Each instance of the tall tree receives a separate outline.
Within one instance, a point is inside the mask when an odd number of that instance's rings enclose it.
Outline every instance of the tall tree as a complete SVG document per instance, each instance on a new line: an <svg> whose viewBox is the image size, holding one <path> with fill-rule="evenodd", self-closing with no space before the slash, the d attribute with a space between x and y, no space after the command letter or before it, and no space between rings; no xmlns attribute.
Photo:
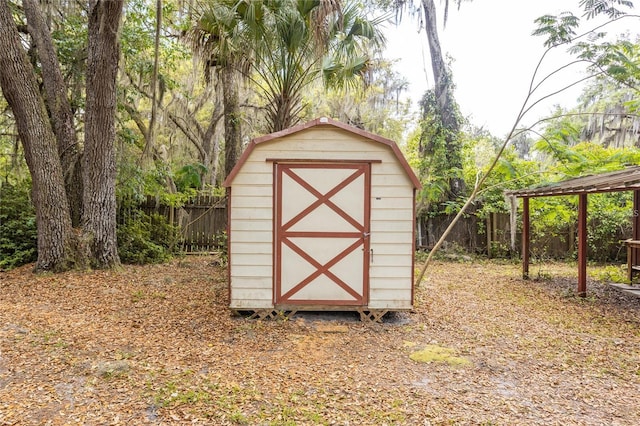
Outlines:
<svg viewBox="0 0 640 426"><path fill-rule="evenodd" d="M210 66L215 67L222 82L224 97L225 147L225 171L229 173L239 155L241 117L237 94L238 78L242 75L252 82L262 100L268 132L274 132L290 127L299 121L304 107L302 93L313 81L322 78L329 84L343 84L355 81L366 72L369 60L370 44L382 41L382 36L377 27L381 20L368 21L363 13L364 7L357 1L349 1L343 7L342 2L334 0L307 1L303 0L264 1L230 0L210 4L201 14L191 34L193 44Z"/></svg>
<svg viewBox="0 0 640 426"><path fill-rule="evenodd" d="M408 7L418 13L424 26L428 42L434 81L434 87L425 94L421 104L423 116L429 116L424 122L430 122L430 128L426 130L422 138L421 150L423 163L430 161L429 154L438 150L442 152L444 170L433 170L433 167L422 167L421 174L434 172L439 176L444 176L446 189L443 188L437 201L453 201L465 194L465 185L462 173L462 165L461 120L453 92L454 86L451 74L442 51L438 33L438 25L436 4L434 0L419 0L417 10L413 0L396 0L395 5L398 12ZM442 0L444 23L446 24L450 4L450 0ZM453 0L458 8L463 0ZM424 207L429 204L429 200L425 200L428 202L419 204ZM433 133L433 126L438 129L438 133Z"/></svg>
<svg viewBox="0 0 640 426"><path fill-rule="evenodd" d="M156 0L156 7L154 45L154 54L153 67L151 81L151 112L149 122L149 124L145 133L145 147L143 151L143 158L148 157L154 148L156 134L155 127L156 129L157 111L159 102L158 97L158 84L159 62L159 57L160 39L162 23L162 0Z"/></svg>
<svg viewBox="0 0 640 426"><path fill-rule="evenodd" d="M38 233L38 257L36 270L64 270L74 266L75 245L70 212L65 192L63 173L56 146L56 139L50 123L44 103L39 91L35 75L24 50L7 0L0 0L0 87L13 113L31 176Z"/></svg>
<svg viewBox="0 0 640 426"><path fill-rule="evenodd" d="M292 2L288 8L271 6L274 12L270 22L266 13L264 25L247 25L260 31L254 38L255 59L251 63L253 72L251 76L265 102L265 107L268 131L273 132L288 128L298 122L304 109L303 93L317 78L322 78L326 86L341 87L345 85L356 86L369 70L372 53L385 42L380 29L382 18L368 19L363 4L356 0L339 1L327 0L314 2L302 1Z"/></svg>
<svg viewBox="0 0 640 426"><path fill-rule="evenodd" d="M0 85L14 116L32 179L32 189L38 229L38 257L36 269L58 271L84 265L88 261L97 267L110 267L119 263L115 235L115 161L114 150L115 128L115 80L119 55L117 43L123 0L91 0L88 5L89 26L88 57L85 115L85 140L82 228L74 232L64 180L65 151L76 148L76 139L69 135L73 126L65 100L66 92L55 57L55 50L38 7L30 0L24 2L28 23L28 27L38 51L39 64L42 68L46 94L49 112L40 92L35 70L28 60L8 0L0 0Z"/></svg>
<svg viewBox="0 0 640 426"><path fill-rule="evenodd" d="M246 2L233 0L223 0L216 2L208 2L200 13L194 26L189 33L189 39L196 52L202 57L205 68L205 75L209 76L210 70L214 70L222 84L224 122L225 156L224 163L225 177L229 174L237 162L240 154L242 143L241 118L239 95L240 74L247 61L250 50L244 42L244 36L241 17L237 10L238 5ZM248 7L252 10L260 8L261 2L254 2L248 1Z"/></svg>
<svg viewBox="0 0 640 426"><path fill-rule="evenodd" d="M107 268L119 264L116 235L116 207L115 184L116 179L115 142L116 82L118 68L119 52L118 35L123 5L123 0L91 0L89 4L87 77L86 100L85 145L83 160L84 193L83 200L83 228L88 237L92 261L96 267Z"/></svg>
<svg viewBox="0 0 640 426"><path fill-rule="evenodd" d="M463 194L465 189L464 179L461 174L462 166L460 135L460 122L457 112L457 106L453 94L453 83L451 79L451 74L444 59L438 35L436 13L435 0L422 0L422 6L425 19L425 29L428 41L434 78L434 89L436 104L443 126L447 157L450 169L459 170L459 172L451 176L449 180L450 198L454 199ZM449 0L445 0L444 11L445 21L448 14ZM459 7L462 0L455 0Z"/></svg>
<svg viewBox="0 0 640 426"><path fill-rule="evenodd" d="M60 159L65 180L65 187L67 198L70 208L73 227L79 227L82 209L82 178L80 166L80 151L74 125L73 115L67 92L67 88L63 77L50 31L41 12L39 5L35 0L23 0L23 7L27 21L29 34L33 39L42 71L41 73L46 96L45 100L51 119L53 130L57 140L58 154Z"/></svg>

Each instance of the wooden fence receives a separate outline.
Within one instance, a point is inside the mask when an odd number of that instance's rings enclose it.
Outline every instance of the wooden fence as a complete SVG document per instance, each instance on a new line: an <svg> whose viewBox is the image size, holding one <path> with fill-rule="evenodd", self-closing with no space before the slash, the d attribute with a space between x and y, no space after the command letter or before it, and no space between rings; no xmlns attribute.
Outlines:
<svg viewBox="0 0 640 426"><path fill-rule="evenodd" d="M449 244L454 244L468 251L485 254L490 257L507 257L518 255L521 249L521 231L517 228L515 251L511 250L511 232L510 215L506 213L490 213L486 219L480 219L471 213L459 220L445 241ZM552 236L543 236L533 235L530 248L536 257L560 259L568 257L576 249L575 242L575 226L568 225L565 232ZM419 218L417 225L417 248L429 250L433 247L453 219L454 215L440 215L432 218Z"/></svg>
<svg viewBox="0 0 640 426"><path fill-rule="evenodd" d="M188 253L217 251L226 244L226 225L227 219L226 198L206 195L199 195L178 209L160 204L154 197L148 197L139 208L147 214L155 213L165 216L170 223L179 227L181 235L180 243L183 250ZM487 219L480 219L471 213L461 219L447 238L447 242L471 252L486 254L490 257L509 257L520 255L521 232L517 229L515 252L511 248L511 242L509 214L501 213L491 213ZM574 224L568 224L566 231L550 236L532 235L531 245L532 255L542 258L568 258L575 250L576 230ZM429 249L433 247L453 218L453 216L441 215L431 218L419 218L417 225L417 248L422 249ZM610 257L615 258L625 254L612 252ZM620 234L619 239L623 239L624 235Z"/></svg>
<svg viewBox="0 0 640 426"><path fill-rule="evenodd" d="M183 206L178 208L160 204L154 197L149 196L140 207L147 214L155 213L165 216L169 223L180 228L180 241L183 251L189 253L214 251L220 249L226 242L226 224L227 220L226 205L226 198L207 195L200 195L191 199Z"/></svg>

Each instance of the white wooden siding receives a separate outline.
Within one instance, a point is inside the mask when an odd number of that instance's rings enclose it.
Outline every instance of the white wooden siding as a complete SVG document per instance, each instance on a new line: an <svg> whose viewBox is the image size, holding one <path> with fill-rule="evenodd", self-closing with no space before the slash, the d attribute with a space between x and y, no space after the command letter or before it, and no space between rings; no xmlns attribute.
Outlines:
<svg viewBox="0 0 640 426"><path fill-rule="evenodd" d="M266 159L292 159L373 161L371 168L371 247L373 251L373 262L370 267L369 307L373 309L411 309L413 241L413 185L389 146L338 129L324 128L312 128L280 138L258 144L251 153L232 182L231 219L230 223L231 253L231 309L261 309L273 307L273 164Z"/></svg>
<svg viewBox="0 0 640 426"><path fill-rule="evenodd" d="M371 219L371 247L373 254L370 266L370 284L369 309L411 309L413 253L413 199L414 195L412 186L401 165L395 161L372 165Z"/></svg>
<svg viewBox="0 0 640 426"><path fill-rule="evenodd" d="M237 230L233 230L233 243L252 243L257 241L262 242L271 242L272 231L267 231L249 230L243 231Z"/></svg>
<svg viewBox="0 0 640 426"><path fill-rule="evenodd" d="M271 208L256 208L244 207L246 208L232 206L232 212L234 219L239 220L271 220Z"/></svg>
<svg viewBox="0 0 640 426"><path fill-rule="evenodd" d="M272 231L272 227L273 228L271 219L265 220L255 220L237 219L234 223L235 227L231 229L234 231Z"/></svg>
<svg viewBox="0 0 640 426"><path fill-rule="evenodd" d="M272 203L272 195L261 195L263 196L238 197L234 199L234 207L239 208L243 207L246 208L270 208Z"/></svg>

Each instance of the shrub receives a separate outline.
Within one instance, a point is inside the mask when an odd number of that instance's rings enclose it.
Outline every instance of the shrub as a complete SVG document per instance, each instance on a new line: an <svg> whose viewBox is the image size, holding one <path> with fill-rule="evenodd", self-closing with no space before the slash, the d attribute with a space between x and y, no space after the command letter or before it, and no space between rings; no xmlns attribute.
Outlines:
<svg viewBox="0 0 640 426"><path fill-rule="evenodd" d="M117 230L119 256L123 263L136 264L160 263L169 259L175 251L178 238L178 232L176 227L169 224L163 215L155 214L148 215L139 210L133 210Z"/></svg>
<svg viewBox="0 0 640 426"><path fill-rule="evenodd" d="M587 235L589 258L598 261L626 260L626 251L621 241L627 237L631 236L632 228L633 201L631 192L619 192L607 194L594 194L589 196L588 215L588 230Z"/></svg>
<svg viewBox="0 0 640 426"><path fill-rule="evenodd" d="M0 188L0 270L11 269L37 260L37 233L35 211L30 198L30 188L29 184L15 185L4 183Z"/></svg>

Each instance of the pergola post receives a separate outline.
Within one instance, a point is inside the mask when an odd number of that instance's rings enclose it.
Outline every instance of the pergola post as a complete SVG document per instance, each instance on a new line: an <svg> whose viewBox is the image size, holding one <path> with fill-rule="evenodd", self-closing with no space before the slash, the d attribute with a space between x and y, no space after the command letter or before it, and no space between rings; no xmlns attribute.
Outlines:
<svg viewBox="0 0 640 426"><path fill-rule="evenodd" d="M529 252L530 244L530 227L529 204L529 197L523 197L522 227L522 259L523 275L523 279L529 279L529 264L530 250Z"/></svg>
<svg viewBox="0 0 640 426"><path fill-rule="evenodd" d="M587 193L579 194L578 211L578 295L583 297L586 296L586 276L587 254Z"/></svg>
<svg viewBox="0 0 640 426"><path fill-rule="evenodd" d="M523 198L522 260L523 264L523 278L527 279L528 273L530 235L528 199L532 197L561 196L578 195L578 242L578 295L586 296L586 286L587 276L586 272L588 247L587 240L587 193L607 193L623 191L634 191L634 196L632 217L633 229L632 241L627 241L628 252L629 278L634 265L640 265L640 165L621 170L595 175L590 175L579 177L534 188L504 192L507 196Z"/></svg>
<svg viewBox="0 0 640 426"><path fill-rule="evenodd" d="M632 224L632 239L637 241L640 240L640 190L633 190L633 201ZM640 265L640 251L635 247L632 251L632 265Z"/></svg>

